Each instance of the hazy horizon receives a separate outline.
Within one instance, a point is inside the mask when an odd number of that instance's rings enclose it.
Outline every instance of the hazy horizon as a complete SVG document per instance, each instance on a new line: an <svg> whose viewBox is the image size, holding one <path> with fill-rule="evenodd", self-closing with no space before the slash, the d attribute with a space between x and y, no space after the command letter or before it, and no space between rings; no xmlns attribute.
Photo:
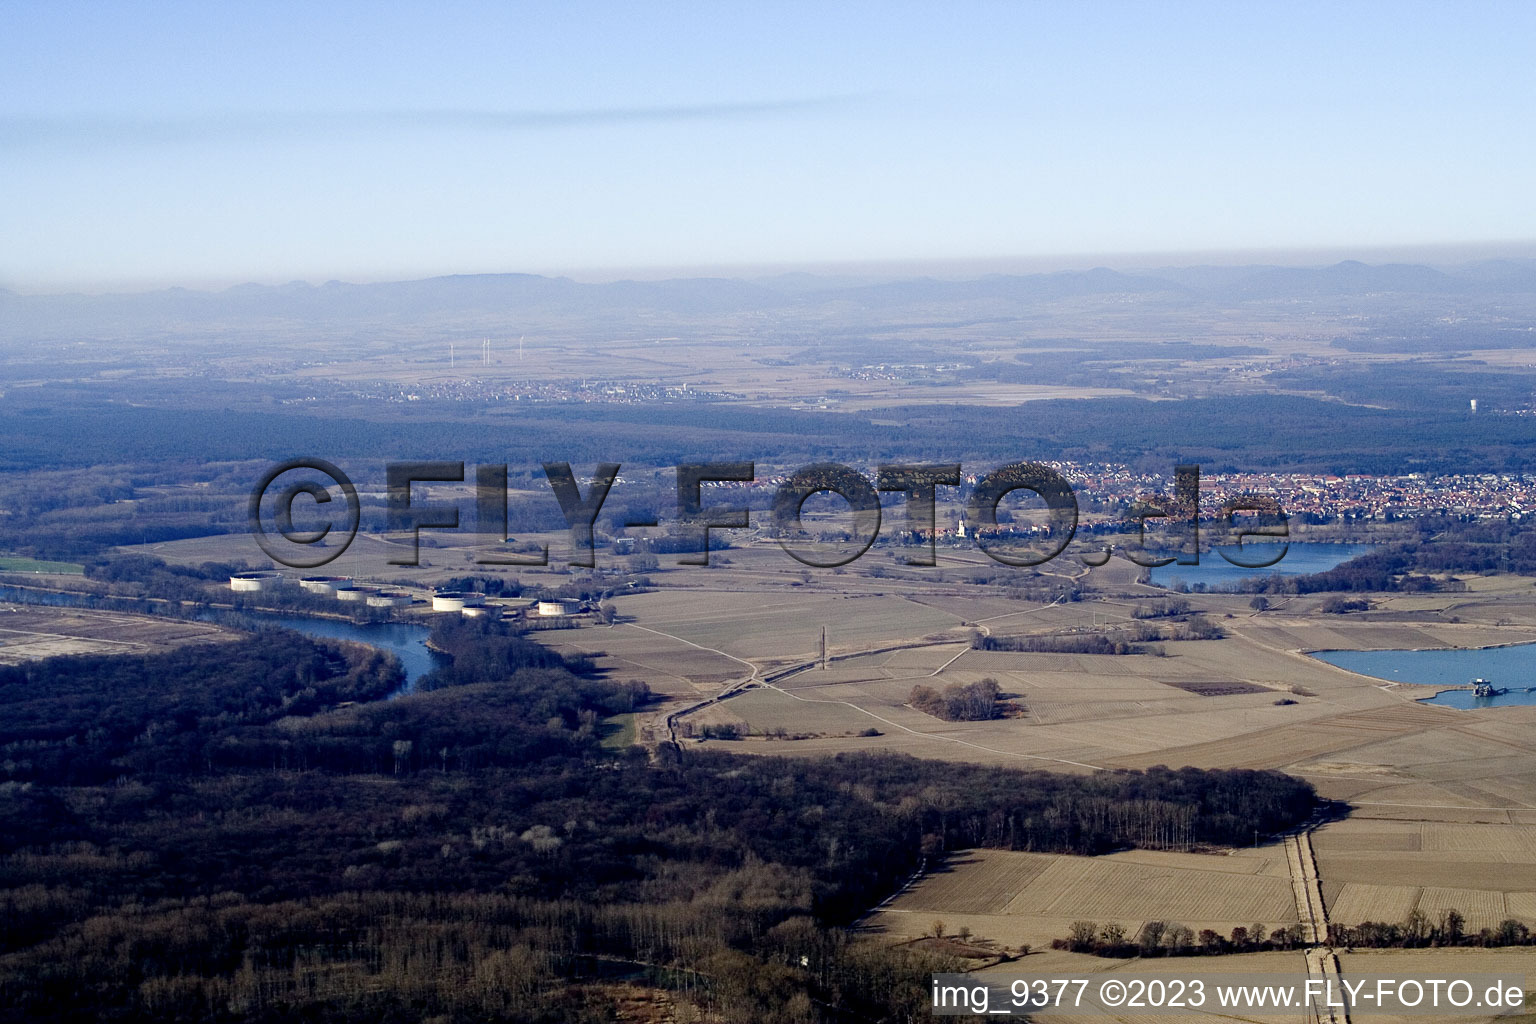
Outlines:
<svg viewBox="0 0 1536 1024"><path fill-rule="evenodd" d="M368 6L14 5L0 15L0 284L27 292L303 279L394 280L439 274L519 270L633 277L635 269L867 264L873 261L1032 263L1055 254L1368 249L1474 243L1525 245L1536 239L1536 212L1525 196L1536 143L1519 128L1536 102L1536 74L1525 51L1536 9L1513 5L1094 6L811 6L522 7L469 3L431 13Z"/></svg>
<svg viewBox="0 0 1536 1024"><path fill-rule="evenodd" d="M1350 260L1373 264L1415 264L1448 269L1488 260L1536 260L1536 240L1526 242L1455 243L1385 247L1338 247L1299 249L1254 249L1081 253L963 258L936 260L910 259L619 267L455 268L408 270L397 274L275 273L271 275L82 281L73 284L28 287L0 279L0 290L24 296L137 294L172 289L212 293L246 285L276 287L292 284L318 286L327 283L382 284L461 276L526 275L567 279L586 284L715 278L748 281L793 274L896 280L919 277L960 280L989 275L1021 275L1084 271L1100 267L1131 274L1171 269L1256 266L1323 267Z"/></svg>

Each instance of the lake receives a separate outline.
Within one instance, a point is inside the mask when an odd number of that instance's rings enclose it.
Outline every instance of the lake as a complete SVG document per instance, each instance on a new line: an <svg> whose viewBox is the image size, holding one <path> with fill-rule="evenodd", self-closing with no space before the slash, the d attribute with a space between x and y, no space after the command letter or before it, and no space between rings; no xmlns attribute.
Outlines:
<svg viewBox="0 0 1536 1024"><path fill-rule="evenodd" d="M1474 697L1470 690L1449 690L1423 702L1466 709L1536 704L1536 644L1527 643L1500 647L1473 649L1395 650L1356 651L1338 650L1312 652L1311 656L1341 668L1385 680L1439 686L1465 685L1478 677L1511 691L1485 698Z"/></svg>
<svg viewBox="0 0 1536 1024"><path fill-rule="evenodd" d="M1154 584L1172 589L1183 583L1188 585L1203 584L1210 590L1220 590L1233 587L1245 578L1276 575L1283 576L1305 575L1326 571L1344 562L1374 550L1375 545L1291 542L1288 546L1268 543L1252 543L1243 545L1241 557L1250 561L1272 558L1284 548L1285 553L1275 565L1260 569L1244 568L1230 564L1215 550L1201 554L1199 565L1187 566L1173 564L1151 569L1151 579ZM1226 548L1231 552L1236 556L1237 548Z"/></svg>

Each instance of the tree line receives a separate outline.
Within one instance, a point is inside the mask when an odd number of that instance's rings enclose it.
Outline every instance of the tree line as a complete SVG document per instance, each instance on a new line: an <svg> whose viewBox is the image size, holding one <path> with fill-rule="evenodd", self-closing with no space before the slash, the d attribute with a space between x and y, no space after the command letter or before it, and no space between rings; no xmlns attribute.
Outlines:
<svg viewBox="0 0 1536 1024"><path fill-rule="evenodd" d="M1092 921L1079 920L1072 923L1067 936L1052 940L1051 948L1115 958L1211 955L1297 949L1304 945L1302 928L1296 922L1270 931L1263 923L1234 927L1226 937L1211 929L1202 929L1199 933L1177 922L1155 920L1146 922L1134 936L1116 921L1100 925Z"/></svg>
<svg viewBox="0 0 1536 1024"><path fill-rule="evenodd" d="M1263 923L1235 927L1225 937L1211 928L1196 932L1176 922L1148 921L1135 936L1130 936L1122 925L1112 922L1101 925L1091 921L1074 921L1065 937L1052 940L1052 948L1113 958L1214 955L1296 949L1303 945L1302 928L1294 923L1268 932ZM1401 923L1367 922L1356 925L1329 924L1328 944L1348 948L1416 948L1452 946L1495 947L1536 944L1536 937L1522 921L1510 917L1493 926L1470 932L1465 928L1465 916L1449 907L1433 918L1416 908Z"/></svg>
<svg viewBox="0 0 1536 1024"><path fill-rule="evenodd" d="M1112 634L1102 632L1042 635L1017 635L1005 636L976 634L971 641L974 650L1037 653L1119 655L1147 654L1160 655L1162 651L1153 641L1161 635L1154 627L1136 627L1129 630L1119 630Z"/></svg>
<svg viewBox="0 0 1536 1024"><path fill-rule="evenodd" d="M1467 931L1465 916L1455 908L1445 908L1433 918L1416 907L1399 923L1370 921L1351 926L1334 923L1329 924L1329 941L1334 945L1363 948L1416 948L1432 946L1475 946L1482 947L1528 945L1536 943L1536 938L1522 921L1514 918L1506 918L1493 927L1484 927L1474 932Z"/></svg>

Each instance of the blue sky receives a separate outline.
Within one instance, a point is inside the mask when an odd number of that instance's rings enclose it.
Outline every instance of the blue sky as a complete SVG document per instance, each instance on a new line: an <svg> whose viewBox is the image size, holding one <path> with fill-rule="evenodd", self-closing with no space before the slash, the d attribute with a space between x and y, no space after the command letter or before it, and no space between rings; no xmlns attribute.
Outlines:
<svg viewBox="0 0 1536 1024"><path fill-rule="evenodd" d="M442 273L1033 257L1080 253L1371 247L1536 239L1534 4L687 4L5 4L0 18L0 285L27 291L268 280L377 279Z"/></svg>

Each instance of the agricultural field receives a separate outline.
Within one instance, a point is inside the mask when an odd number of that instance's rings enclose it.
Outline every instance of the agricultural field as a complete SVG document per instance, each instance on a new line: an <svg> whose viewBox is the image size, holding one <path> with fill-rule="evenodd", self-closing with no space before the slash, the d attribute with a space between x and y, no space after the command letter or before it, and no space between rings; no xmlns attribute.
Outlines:
<svg viewBox="0 0 1536 1024"><path fill-rule="evenodd" d="M616 678L638 678L648 683L654 692L679 696L713 693L726 681L747 677L750 667L721 653L703 649L673 637L626 623L609 628L605 627L553 631L542 641L561 652L596 655L598 667Z"/></svg>
<svg viewBox="0 0 1536 1024"><path fill-rule="evenodd" d="M60 655L145 653L160 653L186 644L218 642L234 638L236 634L209 624L107 611L0 604L0 664L14 664Z"/></svg>
<svg viewBox="0 0 1536 1024"><path fill-rule="evenodd" d="M80 564L67 562L40 560L25 557L9 556L0 556L0 573L54 574L63 575L81 575L84 567Z"/></svg>
<svg viewBox="0 0 1536 1024"><path fill-rule="evenodd" d="M907 728L896 747L924 756L954 756L947 748L958 740L997 763L1043 757L1099 767L1144 767L1161 763L1217 767L1276 767L1356 742L1349 715L1355 709L1418 710L1361 679L1311 659L1270 649L1236 634L1223 641L1189 641L1164 644L1165 656L1057 654L975 651L958 644L936 648L919 661L884 653L838 661L827 670L804 671L775 681L773 685L803 698L844 701ZM989 678L997 681L1005 696L1026 708L1023 718L967 723L945 723L904 707L913 687L967 684ZM1326 728L1336 718L1342 725Z"/></svg>
<svg viewBox="0 0 1536 1024"><path fill-rule="evenodd" d="M1502 809L1515 814L1529 809L1536 794L1536 769L1530 760L1536 744L1530 725L1536 722L1536 709L1525 707L1501 708L1493 715L1418 705L1349 719L1354 726L1355 745L1296 761L1293 771L1329 783L1330 794L1349 799L1363 809L1417 804L1462 813L1459 819L1474 822L1487 818L1487 811ZM1491 819L1496 822L1517 820L1507 815Z"/></svg>
<svg viewBox="0 0 1536 1024"><path fill-rule="evenodd" d="M445 578L471 573L520 577L529 571L522 567L480 566L474 560L480 550L489 550L489 546L475 546L481 538L468 532L424 530L418 552L419 565L392 565L388 559L406 557L409 549L395 538L365 531L359 533L346 550L315 572L351 576L376 583L409 581L422 586L431 586ZM271 562L247 531L228 534L127 546L117 549L124 553L148 555L172 564L194 566L207 562L242 562L265 567ZM551 544L551 560L558 570L565 539L564 533L533 536L529 540ZM559 578L558 573L545 567L550 583Z"/></svg>
<svg viewBox="0 0 1536 1024"><path fill-rule="evenodd" d="M1014 946L1025 943L1038 947L1066 934L1073 921L1117 922L1132 936L1150 919L1177 922L1197 930L1210 927L1225 935L1237 926L1248 927L1257 922L1271 929L1296 922L1297 912L1283 852L1276 845L1226 856L1137 851L1093 857L982 850L958 854L924 877L876 915L869 926L892 934L919 935L940 918L950 931L967 926L973 934Z"/></svg>
<svg viewBox="0 0 1536 1024"><path fill-rule="evenodd" d="M808 708L802 706L806 699L772 689L753 689L730 701L713 705L690 719L700 725L736 724L749 735L759 736L779 734L825 736L855 736L866 729L882 727L880 720L845 703L818 701Z"/></svg>
<svg viewBox="0 0 1536 1024"><path fill-rule="evenodd" d="M1471 823L1446 820L1386 820L1374 817L1375 808L1365 805L1345 820L1328 824L1314 833L1313 844L1331 921L1353 925L1367 921L1401 922L1412 909L1420 909L1434 921L1442 910L1455 909L1464 915L1469 930L1492 927L1510 916L1536 927L1536 826L1512 823ZM1421 808L1418 814L1444 818L1435 808Z"/></svg>
<svg viewBox="0 0 1536 1024"><path fill-rule="evenodd" d="M1352 883L1343 884L1337 896L1328 900L1330 920L1341 924L1350 925L1373 921L1396 923L1403 922L1418 904L1422 891L1418 887Z"/></svg>
<svg viewBox="0 0 1536 1024"><path fill-rule="evenodd" d="M866 650L930 636L958 635L962 617L935 607L896 596L846 595L799 589L778 595L759 594L750 599L734 599L709 591L670 590L620 597L614 603L625 619L709 649L714 649L767 666L814 658L819 650L822 627L827 627L828 653L834 656L853 650Z"/></svg>

